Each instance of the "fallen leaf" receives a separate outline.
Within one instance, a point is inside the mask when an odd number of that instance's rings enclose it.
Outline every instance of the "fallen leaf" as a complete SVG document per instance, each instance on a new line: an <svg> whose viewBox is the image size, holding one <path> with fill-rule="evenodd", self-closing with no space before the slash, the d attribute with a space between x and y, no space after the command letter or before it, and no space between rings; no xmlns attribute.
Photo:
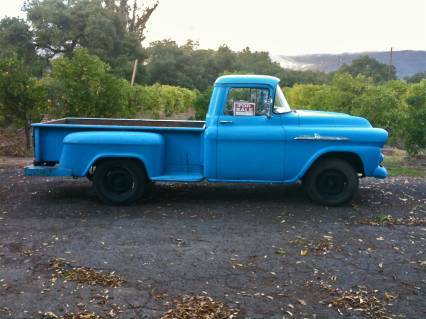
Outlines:
<svg viewBox="0 0 426 319"><path fill-rule="evenodd" d="M230 319L235 318L238 313L237 309L230 308L230 307L222 303L214 301L211 297L205 296L184 296L180 298L173 301L174 307L166 311L161 317L161 319L187 319L210 318L228 318ZM240 303L236 301L235 303Z"/></svg>
<svg viewBox="0 0 426 319"><path fill-rule="evenodd" d="M308 254L308 249L303 249L300 251L300 255L303 256L307 256Z"/></svg>
<svg viewBox="0 0 426 319"><path fill-rule="evenodd" d="M306 302L305 301L301 299L297 299L297 302L302 305L306 305Z"/></svg>
<svg viewBox="0 0 426 319"><path fill-rule="evenodd" d="M384 298L385 300L389 302L390 301L394 300L396 297L390 293L386 292L385 291Z"/></svg>
<svg viewBox="0 0 426 319"><path fill-rule="evenodd" d="M285 255L285 250L284 252L283 248L278 248L275 252L275 254L283 256L281 255Z"/></svg>

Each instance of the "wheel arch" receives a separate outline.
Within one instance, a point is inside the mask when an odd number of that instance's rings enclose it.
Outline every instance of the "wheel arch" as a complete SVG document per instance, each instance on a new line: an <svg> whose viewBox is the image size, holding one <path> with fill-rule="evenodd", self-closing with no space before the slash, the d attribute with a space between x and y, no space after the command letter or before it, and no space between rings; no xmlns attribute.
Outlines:
<svg viewBox="0 0 426 319"><path fill-rule="evenodd" d="M145 164L145 160L139 156L135 155L133 156L125 156L121 154L117 155L101 155L93 159L86 170L86 175L92 175L94 172L96 166L103 162L110 160L129 160L133 161L137 163L141 166L144 171L147 178L149 179L149 176L147 168Z"/></svg>
<svg viewBox="0 0 426 319"><path fill-rule="evenodd" d="M363 162L361 158L357 153L349 151L330 151L325 153L324 153L319 156L315 159L314 159L309 167L303 175L303 179L309 172L309 171L319 163L328 159L340 159L348 163L353 167L356 172L362 176L365 176L365 170Z"/></svg>

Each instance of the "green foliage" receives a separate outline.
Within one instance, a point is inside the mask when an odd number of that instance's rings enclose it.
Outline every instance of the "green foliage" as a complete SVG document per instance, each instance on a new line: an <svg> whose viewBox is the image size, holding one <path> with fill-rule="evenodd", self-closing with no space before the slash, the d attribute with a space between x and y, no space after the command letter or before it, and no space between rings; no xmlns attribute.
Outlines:
<svg viewBox="0 0 426 319"><path fill-rule="evenodd" d="M170 116L176 114L185 112L192 107L196 98L196 92L188 89L166 85L155 84L151 86L142 86L138 85L134 87L134 103L137 107L139 114L143 114L145 116L150 116L158 119L161 116Z"/></svg>
<svg viewBox="0 0 426 319"><path fill-rule="evenodd" d="M48 104L50 113L56 116L111 117L129 117L135 114L136 108L132 100L132 94L130 85L126 80L117 78L109 73L109 66L100 60L97 56L89 54L87 50L83 49L76 50L71 58L64 57L56 59L52 64L52 71L51 75L43 80L44 85L47 87L49 94Z"/></svg>
<svg viewBox="0 0 426 319"><path fill-rule="evenodd" d="M138 59L141 63L146 57L137 33L128 30L126 22L128 11L123 11L125 7L113 5L112 1L90 0L32 0L26 4L25 9L34 34L34 40L38 48L43 49L43 54L50 58L62 54L70 58L76 48L86 48L91 54L95 54L110 65L114 74L130 79L134 60ZM136 79L141 80L145 78L144 69L140 67L140 72Z"/></svg>
<svg viewBox="0 0 426 319"><path fill-rule="evenodd" d="M30 69L33 74L41 75L43 67L45 67L45 62L41 57L37 55L35 44L33 42L33 34L25 20L17 18L6 18L0 20L0 58L15 57L23 61Z"/></svg>
<svg viewBox="0 0 426 319"><path fill-rule="evenodd" d="M13 124L18 127L24 127L26 135L26 145L28 150L30 146L30 136L29 131L32 121L40 120L40 107L45 95L44 87L32 76L29 70L25 65L23 61L16 58L5 58L0 60L0 112L2 121Z"/></svg>
<svg viewBox="0 0 426 319"><path fill-rule="evenodd" d="M240 52L234 52L224 45L217 50L203 50L197 49L197 44L190 40L184 46L179 46L175 41L169 40L158 41L153 42L148 49L148 55L147 72L149 76L149 84L159 83L197 89L204 92L215 80L219 75L226 74L260 74L271 75L279 77L284 85L291 86L297 83L328 83L331 77L324 73L316 71L301 71L285 70L277 63L272 61L267 52L252 52L248 47Z"/></svg>
<svg viewBox="0 0 426 319"><path fill-rule="evenodd" d="M150 75L150 83L160 83L170 85L186 87L191 88L195 87L193 80L188 74L194 72L190 69L196 64L191 60L191 55L193 51L189 46L185 49L179 47L174 41L168 40L159 41L153 42L148 50L149 58L149 62L147 68L148 72Z"/></svg>
<svg viewBox="0 0 426 319"><path fill-rule="evenodd" d="M334 76L330 85L306 85L300 84L286 90L288 98L291 103L294 107L300 107L312 109L316 109L320 108L329 111L336 111L348 113L352 113L356 111L359 104L359 98L367 89L371 85L371 81L367 78L361 75L356 77L343 73L337 73Z"/></svg>
<svg viewBox="0 0 426 319"><path fill-rule="evenodd" d="M416 154L421 150L426 148L426 80L422 80L421 82L410 86L405 96L405 100L408 110L406 114L403 133L405 138L406 148L409 153Z"/></svg>
<svg viewBox="0 0 426 319"><path fill-rule="evenodd" d="M199 94L194 102L195 114L195 119L200 120L204 120L206 116L208 109L211 96L213 88L211 87L210 87L203 92Z"/></svg>
<svg viewBox="0 0 426 319"><path fill-rule="evenodd" d="M318 71L310 70L302 71L286 69L276 75L281 79L281 85L288 87L292 87L296 84L326 84L330 82L333 74Z"/></svg>
<svg viewBox="0 0 426 319"><path fill-rule="evenodd" d="M421 165L421 161L409 161L407 157L405 156L405 152L401 151L403 154L386 154L384 161L384 165L387 169L390 176L398 176L402 175L419 177L426 176L426 168Z"/></svg>
<svg viewBox="0 0 426 319"><path fill-rule="evenodd" d="M422 72L419 72L411 76L405 78L405 80L409 83L418 83L423 80L426 80L426 71Z"/></svg>
<svg viewBox="0 0 426 319"><path fill-rule="evenodd" d="M426 79L417 84L408 84L404 81L391 81L376 86L370 78L360 75L355 77L341 72L335 74L330 85L304 85L300 84L285 90L290 105L295 108L319 109L353 114L367 118L374 126L384 128L390 132L390 143L405 146L411 154L415 154L426 147L426 103L425 99L426 91Z"/></svg>
<svg viewBox="0 0 426 319"><path fill-rule="evenodd" d="M279 64L275 62L272 62L268 52L257 52L259 51L252 52L248 47L240 52L236 52L237 60L236 70L244 70L254 74L262 74L278 76L283 70Z"/></svg>
<svg viewBox="0 0 426 319"><path fill-rule="evenodd" d="M4 117L20 127L24 127L30 124L31 121L40 119L39 106L43 99L45 92L43 88L37 80L33 77L28 69L21 60L14 58L6 58L0 60L0 110Z"/></svg>
<svg viewBox="0 0 426 319"><path fill-rule="evenodd" d="M338 72L351 74L352 76L363 75L372 78L375 83L382 83L387 81L396 79L396 70L394 66L381 63L375 59L365 55L353 60L350 65L344 64L339 68Z"/></svg>

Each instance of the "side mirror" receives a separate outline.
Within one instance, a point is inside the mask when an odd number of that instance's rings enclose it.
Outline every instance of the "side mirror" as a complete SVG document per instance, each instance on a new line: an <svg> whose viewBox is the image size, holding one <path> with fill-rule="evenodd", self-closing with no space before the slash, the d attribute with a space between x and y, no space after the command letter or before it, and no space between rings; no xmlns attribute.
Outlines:
<svg viewBox="0 0 426 319"><path fill-rule="evenodd" d="M269 119L273 118L272 117L272 113L273 103L272 98L268 98L267 101L267 108L266 117Z"/></svg>

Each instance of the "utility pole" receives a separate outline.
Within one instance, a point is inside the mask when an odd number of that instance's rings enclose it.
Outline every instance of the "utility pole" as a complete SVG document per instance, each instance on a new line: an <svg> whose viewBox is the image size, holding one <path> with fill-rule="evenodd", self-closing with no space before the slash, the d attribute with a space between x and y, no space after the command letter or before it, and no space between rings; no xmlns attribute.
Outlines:
<svg viewBox="0 0 426 319"><path fill-rule="evenodd" d="M392 80L391 79L391 68L393 65L393 47L391 47L390 50L390 59L388 71L388 81Z"/></svg>
<svg viewBox="0 0 426 319"><path fill-rule="evenodd" d="M134 63L132 76L131 81L131 86L135 85L134 84L136 74L138 61L137 58Z"/></svg>

